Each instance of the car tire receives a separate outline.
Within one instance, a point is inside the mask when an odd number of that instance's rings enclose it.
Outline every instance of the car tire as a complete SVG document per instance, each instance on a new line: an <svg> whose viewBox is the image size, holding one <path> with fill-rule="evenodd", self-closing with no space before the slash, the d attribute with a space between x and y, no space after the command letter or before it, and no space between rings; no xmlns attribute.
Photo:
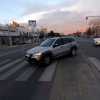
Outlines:
<svg viewBox="0 0 100 100"><path fill-rule="evenodd" d="M26 61L31 65L32 65L32 62L30 61Z"/></svg>
<svg viewBox="0 0 100 100"><path fill-rule="evenodd" d="M76 56L77 54L77 49L73 48L72 50L71 48L71 56Z"/></svg>
<svg viewBox="0 0 100 100"><path fill-rule="evenodd" d="M44 62L42 62L46 65L49 65L51 62L51 57L47 55L47 56L44 57Z"/></svg>
<svg viewBox="0 0 100 100"><path fill-rule="evenodd" d="M28 62L30 65L37 64L37 62L36 61L32 62L33 61L28 61Z"/></svg>

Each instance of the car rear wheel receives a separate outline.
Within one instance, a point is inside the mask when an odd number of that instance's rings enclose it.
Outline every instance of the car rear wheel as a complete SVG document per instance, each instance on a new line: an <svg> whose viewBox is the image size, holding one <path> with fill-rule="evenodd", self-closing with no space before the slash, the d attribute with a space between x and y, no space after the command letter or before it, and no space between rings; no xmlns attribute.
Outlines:
<svg viewBox="0 0 100 100"><path fill-rule="evenodd" d="M71 56L76 56L77 55L77 51L74 47L71 51Z"/></svg>

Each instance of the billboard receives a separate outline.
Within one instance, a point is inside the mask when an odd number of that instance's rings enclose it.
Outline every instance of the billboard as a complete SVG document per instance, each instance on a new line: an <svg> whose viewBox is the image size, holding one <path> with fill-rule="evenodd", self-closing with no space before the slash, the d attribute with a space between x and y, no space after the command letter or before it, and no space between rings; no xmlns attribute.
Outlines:
<svg viewBox="0 0 100 100"><path fill-rule="evenodd" d="M36 27L36 20L29 20L29 26Z"/></svg>

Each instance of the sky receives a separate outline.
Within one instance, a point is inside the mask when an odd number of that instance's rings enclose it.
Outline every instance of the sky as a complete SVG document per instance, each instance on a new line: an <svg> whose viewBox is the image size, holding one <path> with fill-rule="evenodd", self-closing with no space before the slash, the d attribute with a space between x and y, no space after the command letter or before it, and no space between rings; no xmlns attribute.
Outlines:
<svg viewBox="0 0 100 100"><path fill-rule="evenodd" d="M99 13L100 11L100 0L1 0L0 7L0 22L1 24L5 24L11 22L13 20L14 20L20 23L27 23L29 19L30 20L37 20L37 23L38 27L47 27L49 30L53 30L57 32L68 33L70 33L78 31L85 31L85 30L87 27L85 19L86 16L91 16L100 15Z"/></svg>

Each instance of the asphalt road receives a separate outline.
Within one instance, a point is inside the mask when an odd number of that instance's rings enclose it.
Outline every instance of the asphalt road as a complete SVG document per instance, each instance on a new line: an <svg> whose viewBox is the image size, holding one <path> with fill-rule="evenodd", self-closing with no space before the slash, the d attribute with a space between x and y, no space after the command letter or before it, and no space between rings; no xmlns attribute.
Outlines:
<svg viewBox="0 0 100 100"><path fill-rule="evenodd" d="M80 45L82 53L84 53L84 55L86 55L88 57L95 57L99 59L100 61L100 46L95 46L93 42L93 39L85 39L84 41L84 38L82 42L82 38L80 41Z"/></svg>
<svg viewBox="0 0 100 100"><path fill-rule="evenodd" d="M78 39L79 45L80 43L80 48L76 57L63 57L54 61L52 64L47 67L40 67L35 65L31 65L27 63L24 59L24 57L26 50L33 47L34 46L29 45L19 46L11 48L6 48L0 49L0 100L49 100L99 100L100 98L100 75L98 66L99 66L100 55L99 54L100 49L99 47L95 47L94 48L92 39L86 39L80 38L82 39Z"/></svg>

